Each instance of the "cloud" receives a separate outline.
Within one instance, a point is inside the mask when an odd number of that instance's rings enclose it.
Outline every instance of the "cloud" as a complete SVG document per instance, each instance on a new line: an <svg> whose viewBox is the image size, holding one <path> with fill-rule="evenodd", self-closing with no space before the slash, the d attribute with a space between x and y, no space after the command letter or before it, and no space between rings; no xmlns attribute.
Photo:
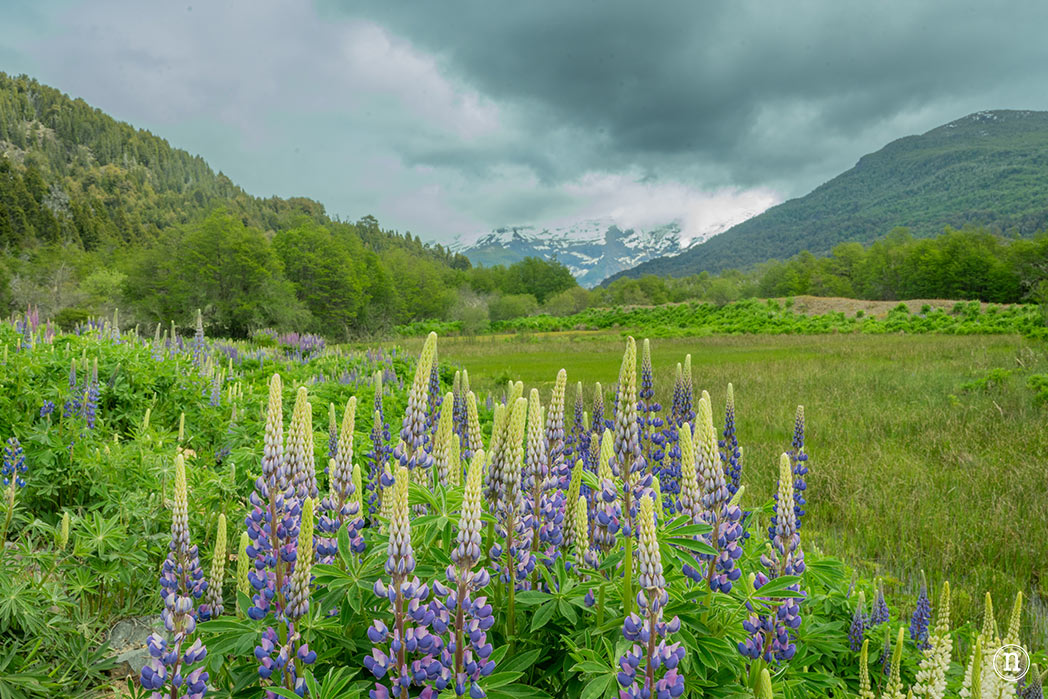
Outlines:
<svg viewBox="0 0 1048 699"><path fill-rule="evenodd" d="M255 195L313 196L343 218L375 214L383 224L439 240L505 225L544 224L598 216L645 225L681 220L689 236L717 230L788 196L801 195L896 137L921 132L976 110L988 108L1048 108L1041 70L1048 53L1039 31L1048 19L1048 5L1025 1L1000 5L890 0L875 6L817 0L780 4L751 0L717 4L672 0L648 7L624 0L493 4L470 0L429 3L321 0L314 5L273 0L233 0L206 3L123 0L68 0L61 4L26 4L0 32L6 69L20 69L202 156Z"/></svg>

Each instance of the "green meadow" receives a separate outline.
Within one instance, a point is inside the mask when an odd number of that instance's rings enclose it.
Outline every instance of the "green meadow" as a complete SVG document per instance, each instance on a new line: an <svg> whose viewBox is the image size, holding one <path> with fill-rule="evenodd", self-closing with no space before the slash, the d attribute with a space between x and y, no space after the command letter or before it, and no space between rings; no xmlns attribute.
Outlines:
<svg viewBox="0 0 1048 699"><path fill-rule="evenodd" d="M865 573L882 576L887 589L898 594L915 593L921 568L935 585L950 579L961 614L977 614L983 589L993 590L995 599L1009 599L1020 589L1030 598L1035 638L1048 638L1048 610L1036 606L1048 593L1048 450L1047 409L1028 384L1030 376L1048 372L1048 354L1043 343L1013 336L881 335L850 334L809 336L719 336L652 340L657 395L667 411L676 363L691 353L696 392L706 390L722 410L728 382L734 383L739 440L744 449L743 479L751 505L769 500L775 485L778 455L790 445L795 404L805 405L810 466L806 531L824 551L840 556ZM590 332L441 339L441 361L467 368L475 391L500 395L505 381L514 378L547 390L561 367L568 367L569 388L582 380L588 409L596 381L603 381L607 397L621 361L623 339L619 334ZM405 343L414 352L421 340Z"/></svg>

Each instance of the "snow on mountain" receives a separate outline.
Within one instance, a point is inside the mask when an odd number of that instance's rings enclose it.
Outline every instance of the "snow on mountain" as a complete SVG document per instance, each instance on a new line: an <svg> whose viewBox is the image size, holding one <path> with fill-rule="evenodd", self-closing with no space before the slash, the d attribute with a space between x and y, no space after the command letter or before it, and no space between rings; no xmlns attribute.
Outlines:
<svg viewBox="0 0 1048 699"><path fill-rule="evenodd" d="M610 275L657 257L677 254L706 240L709 234L682 241L680 224L676 222L649 228L631 228L623 230L610 219L593 219L558 227L517 226L500 228L479 236L460 237L450 244L451 250L465 255L475 264L488 266L512 264L529 256L557 260L566 265L582 286L593 287Z"/></svg>

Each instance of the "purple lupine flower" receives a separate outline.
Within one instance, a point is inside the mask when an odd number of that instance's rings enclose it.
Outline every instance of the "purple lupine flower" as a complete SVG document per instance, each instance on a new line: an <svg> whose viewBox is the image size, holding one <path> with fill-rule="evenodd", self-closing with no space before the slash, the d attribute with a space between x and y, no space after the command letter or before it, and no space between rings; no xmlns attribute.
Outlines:
<svg viewBox="0 0 1048 699"><path fill-rule="evenodd" d="M728 383L725 413L725 424L721 439L718 443L720 450L720 456L725 472L725 477L729 480L728 488L733 497L741 485L742 460L735 430L735 411L733 385Z"/></svg>
<svg viewBox="0 0 1048 699"><path fill-rule="evenodd" d="M794 475L795 493L795 510L798 530L802 525L802 519L805 513L806 500L805 498L808 455L804 452L805 424L804 405L798 405L796 410L794 434L789 454Z"/></svg>
<svg viewBox="0 0 1048 699"><path fill-rule="evenodd" d="M850 649L854 652L859 652L862 646L866 630L869 624L869 618L865 611L865 597L860 591L857 605L853 613L852 620L849 629L849 641Z"/></svg>
<svg viewBox="0 0 1048 699"><path fill-rule="evenodd" d="M492 482L498 486L498 497L496 511L499 535L506 543L496 541L488 553L501 580L512 589L522 587L535 566L535 559L531 552L531 540L532 530L527 524L523 514L523 498L521 486L522 471L524 459L524 437L528 400L521 397L514 400L506 421L502 458L498 464L492 463Z"/></svg>
<svg viewBox="0 0 1048 699"><path fill-rule="evenodd" d="M84 416L87 428L93 430L96 424L97 409L99 397L98 366L97 358L93 363L91 379L86 388L83 406Z"/></svg>
<svg viewBox="0 0 1048 699"><path fill-rule="evenodd" d="M638 418L640 422L642 447L648 467L653 475L658 475L664 456L665 437L662 431L664 420L658 415L663 407L656 401L649 339L644 339L643 346L641 368L641 381L638 393Z"/></svg>
<svg viewBox="0 0 1048 699"><path fill-rule="evenodd" d="M400 435L400 441L392 453L400 465L412 470L417 469L428 469L432 464L432 457L424 450L428 437L428 381L435 358L437 337L435 333L430 333L423 347L412 384L409 390L408 399Z"/></svg>
<svg viewBox="0 0 1048 699"><path fill-rule="evenodd" d="M470 440L466 402L466 395L469 391L468 373L464 370L456 371L453 386L454 407L453 416L453 433L459 436L461 453L467 460L471 459L472 453L472 447Z"/></svg>
<svg viewBox="0 0 1048 699"><path fill-rule="evenodd" d="M712 420L712 408L708 394L704 391L700 402L695 443L696 463L700 478L702 520L713 528L706 541L719 553L707 561L705 578L713 591L729 592L742 573L735 565L743 552L739 542L743 532L741 524L742 510L731 502L716 444L716 436Z"/></svg>
<svg viewBox="0 0 1048 699"><path fill-rule="evenodd" d="M565 441L564 414L566 383L567 378L565 369L561 369L558 373L552 392L549 406L545 417L546 423L545 436L546 448L549 467L549 474L556 487L562 490L567 488L571 473L571 462L565 458Z"/></svg>
<svg viewBox="0 0 1048 699"><path fill-rule="evenodd" d="M76 361L72 360L70 365L69 384L70 394L64 404L63 411L63 415L68 416L78 416L81 412L81 398L83 392L77 377L76 365Z"/></svg>
<svg viewBox="0 0 1048 699"><path fill-rule="evenodd" d="M615 545L617 534L621 526L622 512L618 486L610 467L610 462L614 453L614 438L610 430L605 429L600 444L600 451L596 460L598 461L597 474L602 489L593 494L595 515L594 519L593 542L599 551L605 554ZM593 440L592 444L596 444L598 440Z"/></svg>
<svg viewBox="0 0 1048 699"><path fill-rule="evenodd" d="M616 399L614 427L614 452L611 462L612 473L622 480L622 501L623 531L626 536L633 536L635 529L633 525L636 513L636 501L642 492L652 484L652 475L646 471L644 458L641 447L637 414L636 361L636 342L632 337L628 337L619 377Z"/></svg>
<svg viewBox="0 0 1048 699"><path fill-rule="evenodd" d="M377 619L367 631L369 640L374 644L371 655L364 658L364 665L378 680L370 696L375 697L409 697L412 685L426 687L420 696L435 697L434 689L446 686L450 673L438 658L443 654L442 639L427 628L439 618L433 604L426 604L430 594L429 587L412 575L415 567L408 507L408 482L411 477L407 467L399 466L394 480L387 495L390 499L389 537L385 570L390 577L389 585L381 579L375 581L373 589L376 596L388 600L393 612L393 629ZM388 676L389 687L381 683Z"/></svg>
<svg viewBox="0 0 1048 699"><path fill-rule="evenodd" d="M381 476L386 470L386 465L393 448L387 446L391 438L390 429L385 420L383 405L383 373L379 371L374 373L374 399L373 408L374 418L371 434L371 449L367 454L369 462L369 474L367 488L369 492L368 499L369 514L374 515L378 508L378 503L381 493Z"/></svg>
<svg viewBox="0 0 1048 699"><path fill-rule="evenodd" d="M573 410L573 418L571 428L565 438L565 458L569 463L581 459L586 460L589 448L588 441L589 435L584 426L584 409L583 388L582 381L576 383L575 400Z"/></svg>
<svg viewBox="0 0 1048 699"><path fill-rule="evenodd" d="M443 396L440 384L437 356L435 352L433 358L429 371L429 379L427 396L426 425L427 450L432 450L432 441L436 427Z"/></svg>
<svg viewBox="0 0 1048 699"><path fill-rule="evenodd" d="M929 647L928 639L929 629L931 618L931 607L929 598L927 592L927 586L922 573L922 580L915 610L911 618L910 629L910 638L915 641L917 647L923 650Z"/></svg>
<svg viewBox="0 0 1048 699"><path fill-rule="evenodd" d="M486 695L477 682L493 672L495 664L490 658L493 646L487 640L486 632L494 625L493 609L484 596L476 596L490 581L490 575L484 568L473 570L481 557L481 495L485 454L480 450L475 453L469 467L455 548L452 554L452 564L445 570L449 588L443 598L440 613L434 621L434 628L440 633L448 632L448 641L444 644L441 660L456 696L482 697Z"/></svg>
<svg viewBox="0 0 1048 699"><path fill-rule="evenodd" d="M555 500L557 485L556 477L551 473L546 438L543 432L542 413L538 390L533 388L529 393L527 424L526 451L523 490L527 495L523 501L523 518L530 530L532 555L545 554L544 559L548 564L562 542L563 512L558 511Z"/></svg>
<svg viewBox="0 0 1048 699"><path fill-rule="evenodd" d="M669 622L663 621L663 609L670 600L665 587L660 551L655 532L655 501L648 492L640 500L638 518L639 534L638 565L639 571L637 601L640 614L632 613L626 617L623 627L624 638L633 644L619 660L620 671L616 677L622 689L619 696L624 699L648 699L652 697L680 697L684 691L684 676L678 672L678 665L685 655L685 648L679 643L667 643L666 638L680 629L681 623L677 616ZM657 676L663 666L667 670L661 678ZM643 678L637 677L643 664Z"/></svg>
<svg viewBox="0 0 1048 699"><path fill-rule="evenodd" d="M220 369L215 368L212 374L211 381L211 390L209 404L213 407L217 407L221 405L221 398L222 378Z"/></svg>
<svg viewBox="0 0 1048 699"><path fill-rule="evenodd" d="M196 629L197 617L196 605L208 588L200 565L197 547L191 543L188 525L188 512L186 478L183 456L178 454L175 461L175 488L169 552L163 566L160 582L165 607L162 616L166 634L154 633L148 638L147 645L152 659L140 672L140 682L143 688L154 691L154 696L182 696L198 699L207 691L208 674L201 663L206 657L206 649L198 639L186 648Z"/></svg>
<svg viewBox="0 0 1048 699"><path fill-rule="evenodd" d="M778 497L778 502L782 507L771 541L769 552L761 556L761 561L767 570L767 574L762 572L754 575L754 587L757 591L770 580L785 575L801 575L805 568L803 551L800 546L800 535L796 528L796 522L793 504L793 475L788 454L783 453L780 459ZM753 659L763 658L765 662L786 662L794 656L796 649L793 639L801 623L799 600L789 597L778 602L769 613L756 613L751 604L747 604L753 614L743 623L743 627L751 635L744 641L738 643L740 654ZM795 584L786 588L796 592L800 591L799 585Z"/></svg>
<svg viewBox="0 0 1048 699"><path fill-rule="evenodd" d="M876 626L889 621L890 617L890 613L883 592L883 587L878 585L875 599L870 616L870 626Z"/></svg>
<svg viewBox="0 0 1048 699"><path fill-rule="evenodd" d="M271 612L278 618L284 617L286 608L291 566L295 559L294 549L301 513L300 505L291 486L290 473L284 459L283 444L282 385L279 374L274 374L270 381L263 456L261 462L262 472L250 497L251 511L246 518L245 525L251 541L246 551L253 561L253 566L248 575L253 591L252 597L253 605L248 611L248 616L258 622Z"/></svg>
<svg viewBox="0 0 1048 699"><path fill-rule="evenodd" d="M357 492L357 485L353 476L353 437L355 428L356 396L348 399L335 451L337 457L329 461L330 494L321 502L321 516L317 528L329 536L319 538L317 544L318 558L323 563L331 563L337 553L337 537L340 530L346 526L352 553L362 554L366 547L362 536L363 522L361 515L361 494Z"/></svg>
<svg viewBox="0 0 1048 699"><path fill-rule="evenodd" d="M39 414L41 418L42 417L50 416L55 410L55 405L53 401L49 400L45 400L41 406Z"/></svg>
<svg viewBox="0 0 1048 699"><path fill-rule="evenodd" d="M0 475L0 480L5 488L14 486L10 492L14 493L14 487L19 489L25 487L26 483L23 477L27 472L27 466L23 448L16 437L10 437L6 443Z"/></svg>

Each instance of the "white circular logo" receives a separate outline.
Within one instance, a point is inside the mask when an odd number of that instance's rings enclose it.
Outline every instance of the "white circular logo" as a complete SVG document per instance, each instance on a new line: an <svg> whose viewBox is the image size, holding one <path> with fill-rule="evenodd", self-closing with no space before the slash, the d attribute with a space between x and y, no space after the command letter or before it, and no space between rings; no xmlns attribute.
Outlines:
<svg viewBox="0 0 1048 699"><path fill-rule="evenodd" d="M993 660L993 667L996 674L1003 680L1007 682L1016 682L1024 677L1030 668L1030 659L1026 650L1018 645L1010 644L1003 646L996 651Z"/></svg>

